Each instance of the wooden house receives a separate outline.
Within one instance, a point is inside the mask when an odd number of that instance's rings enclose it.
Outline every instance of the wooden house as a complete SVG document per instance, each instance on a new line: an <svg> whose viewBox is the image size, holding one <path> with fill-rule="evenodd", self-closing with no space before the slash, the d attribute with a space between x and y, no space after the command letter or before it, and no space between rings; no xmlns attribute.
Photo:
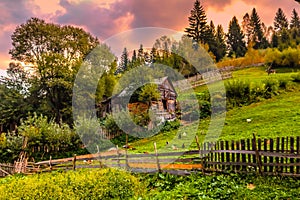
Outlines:
<svg viewBox="0 0 300 200"><path fill-rule="evenodd" d="M153 83L157 84L158 87L157 87L160 94L160 98L156 101L152 101L151 104L151 110L157 115L161 116L166 119L171 119L175 118L176 104L177 94L173 85L170 79L166 76L158 79L154 79ZM118 94L113 96L114 97L107 98L98 105L98 116L101 118L105 117L106 115L107 114L112 112L112 109L115 109L119 111L124 110L129 108L133 108L134 104L135 105L141 105L136 102L132 102L128 105L124 106L121 101L127 98L128 98L129 94L132 94L132 88L135 88L131 85L128 86L128 87L123 90ZM112 107L112 103L114 104Z"/></svg>

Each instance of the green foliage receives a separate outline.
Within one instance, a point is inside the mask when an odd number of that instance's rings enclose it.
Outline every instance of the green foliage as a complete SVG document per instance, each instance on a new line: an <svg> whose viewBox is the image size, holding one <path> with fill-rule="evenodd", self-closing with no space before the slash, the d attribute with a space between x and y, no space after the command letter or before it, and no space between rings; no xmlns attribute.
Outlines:
<svg viewBox="0 0 300 200"><path fill-rule="evenodd" d="M31 18L24 24L22 24L16 28L12 35L12 48L9 52L13 59L23 62L27 62L33 64L32 71L31 85L28 89L30 92L29 96L34 100L31 104L44 112L42 113L54 118L57 123L66 122L70 125L73 123L71 107L72 103L72 89L76 74L82 61L92 49L99 44L98 39L92 36L80 28L69 26L63 26L51 23L47 23L43 20L36 18Z"/></svg>
<svg viewBox="0 0 300 200"><path fill-rule="evenodd" d="M34 113L34 116L29 116L26 120L21 120L21 124L17 127L17 134L13 132L5 134L5 142L0 145L0 157L7 162L11 162L18 157L19 153L22 149L22 138L27 138L27 145L25 149L24 149L28 154L30 158L34 158L36 161L50 156L57 157L59 153L61 156L68 155L68 152L78 151L81 142L78 137L75 133L68 125L63 123L60 125L56 124L53 120L48 120L48 118L44 116L39 116ZM43 150L41 151L35 152L31 150L34 148L39 148Z"/></svg>
<svg viewBox="0 0 300 200"><path fill-rule="evenodd" d="M239 106L247 104L249 104L251 97L250 83L242 80L232 80L234 81L229 81L225 84L226 92L227 104L230 105L235 106Z"/></svg>
<svg viewBox="0 0 300 200"><path fill-rule="evenodd" d="M164 124L164 125L160 131L163 132L165 132L178 129L180 126L180 121L176 119L177 120L171 121L166 121Z"/></svg>
<svg viewBox="0 0 300 200"><path fill-rule="evenodd" d="M292 75L292 81L294 82L298 82L299 84L300 80L300 73L296 73L298 74Z"/></svg>
<svg viewBox="0 0 300 200"><path fill-rule="evenodd" d="M229 24L229 28L228 33L227 35L228 39L227 43L229 47L229 56L231 57L235 56L236 57L241 57L245 55L247 49L244 40L244 35L243 33L236 17L233 17Z"/></svg>
<svg viewBox="0 0 300 200"><path fill-rule="evenodd" d="M82 142L85 146L88 149L89 153L97 153L98 150L104 151L109 148L113 146L112 145L106 138L104 130L101 128L99 120L94 118L80 117L78 117L75 122L74 129L78 135L79 135Z"/></svg>
<svg viewBox="0 0 300 200"><path fill-rule="evenodd" d="M250 175L241 175L229 174L227 175L213 174L209 176L205 176L200 174L185 176L178 176L166 174L156 174L154 175L149 175L141 177L144 182L149 183L147 187L149 191L147 197L150 199L250 199L296 199L300 197L299 189L300 185L300 181L292 178L270 177L262 177Z"/></svg>
<svg viewBox="0 0 300 200"><path fill-rule="evenodd" d="M186 28L185 31L186 32L188 37L190 37L197 42L201 42L204 43L208 42L207 34L208 30L207 19L205 11L199 0L196 0L194 4L194 6L192 10L191 9L191 14L189 18L188 17L189 23L189 27Z"/></svg>
<svg viewBox="0 0 300 200"><path fill-rule="evenodd" d="M280 31L284 29L287 29L289 25L286 16L281 8L280 7L276 13L274 20L274 27L275 31Z"/></svg>
<svg viewBox="0 0 300 200"><path fill-rule="evenodd" d="M268 42L264 35L262 25L262 23L258 14L255 8L253 8L250 18L250 23L252 31L252 34L250 39L254 44L253 48L254 47L256 49L263 49L268 47Z"/></svg>
<svg viewBox="0 0 300 200"><path fill-rule="evenodd" d="M143 86L140 93L139 94L139 101L143 102L147 102L145 103L149 104L151 103L151 101L155 101L159 99L161 96L161 95L156 84L147 84Z"/></svg>
<svg viewBox="0 0 300 200"><path fill-rule="evenodd" d="M0 140L0 163L13 163L18 157L20 153L22 145L22 137L14 134L15 133L1 133Z"/></svg>
<svg viewBox="0 0 300 200"><path fill-rule="evenodd" d="M290 24L290 28L292 29L294 28L299 29L300 27L300 19L298 14L295 8L294 8L292 12L292 15Z"/></svg>
<svg viewBox="0 0 300 200"><path fill-rule="evenodd" d="M267 99L272 97L272 96L277 94L278 90L279 83L277 79L267 78L269 79L265 79L263 82L265 90L264 98L265 97Z"/></svg>
<svg viewBox="0 0 300 200"><path fill-rule="evenodd" d="M99 170L82 170L74 172L73 171L65 172L58 172L39 174L28 176L14 176L3 179L0 180L0 193L1 199L67 199L77 200L86 199L130 199L144 196L143 195L145 190L143 184L141 184L137 178L124 171L113 169L103 169Z"/></svg>
<svg viewBox="0 0 300 200"><path fill-rule="evenodd" d="M267 50L265 57L266 64L267 63L272 64L273 67L281 67L298 68L300 65L300 54L299 47L300 49L299 45L297 48L293 48L289 47L289 48L282 50L284 51L280 51L277 49L271 49Z"/></svg>

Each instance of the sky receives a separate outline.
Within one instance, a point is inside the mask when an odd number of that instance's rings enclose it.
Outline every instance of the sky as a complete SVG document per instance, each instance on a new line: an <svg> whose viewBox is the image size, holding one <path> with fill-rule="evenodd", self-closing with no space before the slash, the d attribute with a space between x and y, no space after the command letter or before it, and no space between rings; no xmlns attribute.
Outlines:
<svg viewBox="0 0 300 200"><path fill-rule="evenodd" d="M17 26L25 22L32 17L37 17L53 23L63 24L68 24L84 28L87 31L98 37L100 40L104 40L114 35L133 28L150 27L158 27L172 29L178 31L183 31L188 25L188 17L193 6L195 0L0 0L0 34L0 69L5 69L11 60L8 51L12 48L10 37ZM279 7L281 7L289 20L294 7L300 15L300 4L293 0L200 0L207 14L208 21L213 20L215 25L220 24L224 27L225 32L227 32L228 25L233 16L238 17L240 24L244 14L248 12L250 15L252 8L256 9L262 21L268 26L273 24L275 14Z"/></svg>

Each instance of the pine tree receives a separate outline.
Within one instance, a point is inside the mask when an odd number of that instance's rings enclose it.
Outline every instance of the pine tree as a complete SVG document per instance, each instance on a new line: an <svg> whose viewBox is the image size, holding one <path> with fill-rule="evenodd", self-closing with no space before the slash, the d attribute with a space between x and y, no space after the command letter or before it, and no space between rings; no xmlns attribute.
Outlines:
<svg viewBox="0 0 300 200"><path fill-rule="evenodd" d="M218 47L217 45L216 32L215 27L213 21L212 22L211 20L210 25L207 32L207 43L209 47L209 51L213 54L216 59L216 61L220 60L216 58L217 56Z"/></svg>
<svg viewBox="0 0 300 200"><path fill-rule="evenodd" d="M233 56L234 55L237 57L241 57L245 55L247 49L246 48L245 42L244 39L244 35L238 22L237 18L234 16L232 20L231 20L229 24L229 28L227 37L228 39L227 43L229 47L229 56Z"/></svg>
<svg viewBox="0 0 300 200"><path fill-rule="evenodd" d="M216 61L220 61L226 54L226 49L225 34L223 30L223 28L220 24L219 26L218 24L216 32L216 37L217 51L215 55L216 57Z"/></svg>
<svg viewBox="0 0 300 200"><path fill-rule="evenodd" d="M274 33L272 36L271 42L271 46L274 48L278 47L279 43L279 38L277 34L278 33Z"/></svg>
<svg viewBox="0 0 300 200"><path fill-rule="evenodd" d="M246 13L243 17L242 26L242 30L245 35L245 40L247 44L250 42L252 35L253 30L252 29L250 19L250 17L248 13Z"/></svg>
<svg viewBox="0 0 300 200"><path fill-rule="evenodd" d="M286 16L281 8L279 8L275 16L274 21L274 28L276 32L284 30L282 29L287 29L288 27L288 21L286 17Z"/></svg>
<svg viewBox="0 0 300 200"><path fill-rule="evenodd" d="M185 31L187 34L187 36L192 38L197 42L207 43L207 33L208 29L207 20L206 14L203 7L200 3L199 0L196 0L194 4L194 8L191 10L191 14L189 18L188 19L189 23L189 27L185 29Z"/></svg>
<svg viewBox="0 0 300 200"><path fill-rule="evenodd" d="M137 57L140 62L143 62L144 58L144 53L143 46L144 45L140 44L140 47L138 51L138 56Z"/></svg>
<svg viewBox="0 0 300 200"><path fill-rule="evenodd" d="M300 21L299 16L295 9L293 9L292 14L290 25L291 30L292 29L294 28L299 29L300 27Z"/></svg>
<svg viewBox="0 0 300 200"><path fill-rule="evenodd" d="M128 55L127 48L125 47L122 53L121 58L119 69L119 71L123 72L127 70L128 68L129 60Z"/></svg>
<svg viewBox="0 0 300 200"><path fill-rule="evenodd" d="M267 48L268 46L268 42L264 36L262 27L262 23L258 14L255 8L253 8L250 19L250 24L252 28L252 36L251 41L254 42L254 46L252 46L256 49L261 48Z"/></svg>
<svg viewBox="0 0 300 200"><path fill-rule="evenodd" d="M136 50L134 50L133 53L131 61L134 63L134 61L135 63L137 59Z"/></svg>

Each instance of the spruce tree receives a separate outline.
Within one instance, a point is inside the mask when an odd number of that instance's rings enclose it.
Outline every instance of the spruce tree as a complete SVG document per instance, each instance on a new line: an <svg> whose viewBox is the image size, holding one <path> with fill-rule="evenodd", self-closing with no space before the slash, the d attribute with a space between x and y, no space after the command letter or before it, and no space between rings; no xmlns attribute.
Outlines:
<svg viewBox="0 0 300 200"><path fill-rule="evenodd" d="M245 55L247 49L246 48L245 42L244 39L244 35L238 22L237 18L234 16L232 20L231 20L229 24L229 28L227 36L228 40L227 42L229 49L229 56L231 56L231 58L234 54L237 57L241 57Z"/></svg>
<svg viewBox="0 0 300 200"><path fill-rule="evenodd" d="M286 17L286 16L281 8L279 8L275 16L274 21L274 30L278 32L278 31L282 31L283 29L287 29L288 27L288 21Z"/></svg>
<svg viewBox="0 0 300 200"><path fill-rule="evenodd" d="M294 28L299 29L300 27L300 21L299 16L295 9L293 9L292 14L290 25L291 30L292 29Z"/></svg>
<svg viewBox="0 0 300 200"><path fill-rule="evenodd" d="M138 60L142 62L144 59L144 53L143 46L144 45L140 44L140 47L138 51Z"/></svg>
<svg viewBox="0 0 300 200"><path fill-rule="evenodd" d="M217 62L220 59L217 59L217 53L218 49L216 36L216 32L215 27L213 21L212 22L211 20L210 25L207 32L207 43L209 47L209 51L213 53L213 54L216 59Z"/></svg>
<svg viewBox="0 0 300 200"><path fill-rule="evenodd" d="M262 23L258 14L255 8L254 7L251 14L250 23L252 30L252 36L251 41L254 42L254 46L252 46L256 49L261 48L266 48L268 45L268 43L265 37L264 36L262 27Z"/></svg>
<svg viewBox="0 0 300 200"><path fill-rule="evenodd" d="M252 29L250 19L250 17L248 13L247 13L243 16L242 27L243 32L245 35L245 40L247 44L250 42L252 35L253 30Z"/></svg>
<svg viewBox="0 0 300 200"><path fill-rule="evenodd" d="M216 57L216 61L218 61L222 59L226 54L226 49L225 34L223 30L223 28L220 24L219 26L218 24L216 32L216 37L217 51L215 55Z"/></svg>
<svg viewBox="0 0 300 200"><path fill-rule="evenodd" d="M119 69L120 72L123 72L127 70L128 68L129 60L128 55L127 48L125 47L122 53L121 58Z"/></svg>
<svg viewBox="0 0 300 200"><path fill-rule="evenodd" d="M271 47L275 48L278 47L279 43L279 38L277 34L278 33L274 33L272 36L271 43Z"/></svg>
<svg viewBox="0 0 300 200"><path fill-rule="evenodd" d="M131 59L133 63L136 62L137 59L136 50L133 51L132 59Z"/></svg>
<svg viewBox="0 0 300 200"><path fill-rule="evenodd" d="M189 23L189 27L186 28L185 31L186 32L188 37L190 37L196 41L197 42L207 43L207 33L208 29L207 20L206 14L202 5L201 5L199 0L196 0L194 4L194 8L191 10L191 14L189 18L188 19Z"/></svg>

